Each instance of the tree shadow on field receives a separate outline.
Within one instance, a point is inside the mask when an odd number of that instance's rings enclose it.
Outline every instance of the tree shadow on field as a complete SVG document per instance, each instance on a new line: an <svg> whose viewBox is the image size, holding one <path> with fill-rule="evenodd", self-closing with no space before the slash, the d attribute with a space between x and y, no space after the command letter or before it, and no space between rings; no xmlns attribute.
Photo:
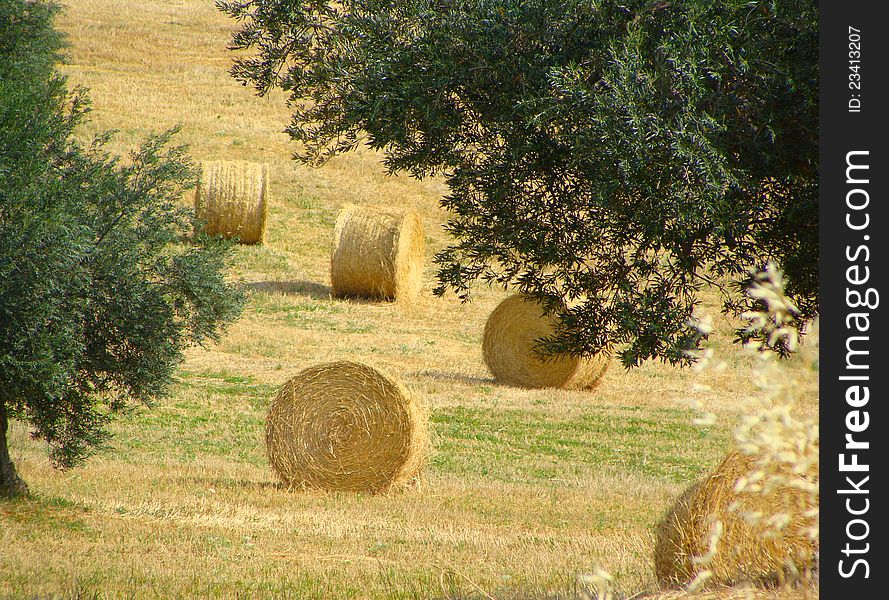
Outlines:
<svg viewBox="0 0 889 600"><path fill-rule="evenodd" d="M318 300L324 300L331 299L332 295L332 291L330 286L325 285L305 280L297 280L293 281L264 281L248 283L245 287L251 290L267 293L281 293L287 295L291 295L306 296Z"/></svg>
<svg viewBox="0 0 889 600"><path fill-rule="evenodd" d="M441 382L451 382L460 383L468 385L495 385L497 381L492 377L481 377L459 373L453 373L444 371L424 369L422 370L406 374L406 376L420 379L424 379Z"/></svg>
<svg viewBox="0 0 889 600"><path fill-rule="evenodd" d="M177 483L183 484L191 488L207 487L214 488L244 489L281 490L287 490L287 486L278 481L238 479L221 477L212 477L185 476L176 478Z"/></svg>
<svg viewBox="0 0 889 600"><path fill-rule="evenodd" d="M358 295L352 295L334 296L330 286L306 280L295 280L291 281L265 281L246 283L244 288L263 293L278 293L288 295L309 297L315 300L334 300L359 304L382 305L392 305L393 301L376 298L371 298Z"/></svg>

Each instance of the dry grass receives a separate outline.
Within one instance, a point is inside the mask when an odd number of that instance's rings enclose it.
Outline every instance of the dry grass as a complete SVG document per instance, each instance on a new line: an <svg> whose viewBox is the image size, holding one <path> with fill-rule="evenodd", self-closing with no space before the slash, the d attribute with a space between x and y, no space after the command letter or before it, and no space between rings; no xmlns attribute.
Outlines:
<svg viewBox="0 0 889 600"><path fill-rule="evenodd" d="M472 304L430 296L434 273L427 260L420 303L385 303L331 300L329 255L336 213L346 204L397 204L420 214L430 255L445 245L440 181L386 176L374 153L363 149L313 170L295 164L283 129L290 117L280 93L259 99L226 76L230 58L224 48L233 25L208 0L70 0L60 23L72 42L64 69L72 82L92 88L93 122L81 135L110 128L120 131L110 149L125 153L149 132L179 124L196 160L242 160L268 164L275 202L270 206L265 245L240 247L233 275L244 280L251 297L244 316L217 344L189 351L171 395L152 409L115 422L115 446L73 472L54 472L21 423L13 427L12 455L36 497L0 506L0 597L66 596L153 597L466 598L508 598L577 597L577 576L601 565L613 575L617 599L658 590L651 559L656 521L682 489L714 467L731 443L728 427L716 426L706 433L693 426L686 399L699 394L718 415L732 417L743 409L754 361L728 351L732 322L718 322L717 351L732 356L728 369L703 375L712 393L688 392L696 373L651 363L628 373L615 364L595 391L521 389L497 385L486 370L481 349L483 324L507 291L478 289ZM306 366L335 359L368 362L387 371L430 400L433 454L421 486L399 493L379 495L289 491L280 487L266 460L263 439L265 413L277 388ZM812 400L804 409L817 413L817 374L795 365Z"/></svg>

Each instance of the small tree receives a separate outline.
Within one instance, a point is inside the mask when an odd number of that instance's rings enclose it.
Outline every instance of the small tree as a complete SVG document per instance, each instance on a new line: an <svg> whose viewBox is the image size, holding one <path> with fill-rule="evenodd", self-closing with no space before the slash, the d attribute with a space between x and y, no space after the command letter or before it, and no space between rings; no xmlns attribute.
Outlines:
<svg viewBox="0 0 889 600"><path fill-rule="evenodd" d="M224 281L222 271L231 248L223 242L202 237L190 246L177 245L181 236L194 228L192 212L180 207L179 196L197 177L180 147L169 147L171 132L151 139L125 164L101 152L103 138L84 148L71 135L87 110L82 90L69 95L63 78L54 72L61 37L51 28L56 6L43 1L7 0L0 2L0 497L27 491L8 454L7 435L9 418L26 420L33 428L32 436L48 441L55 467L73 467L108 439L107 425L112 416L163 394L186 345L217 336L221 326L237 317L244 299L238 289Z"/></svg>
<svg viewBox="0 0 889 600"><path fill-rule="evenodd" d="M721 284L727 310L742 312L750 270L771 261L781 264L792 283L788 289L806 321L816 314L818 293L817 184L817 6L812 1L686 0L403 0L245 0L217 2L221 9L243 22L229 48L254 52L237 59L232 74L262 94L276 87L289 91L294 114L287 132L301 145L296 157L314 165L363 143L384 151L386 168L420 177L442 173L451 191L441 202L453 215L445 227L456 240L435 258L440 268L438 294L451 287L466 299L475 280L515 287L538 298L560 315L562 327L544 347L581 355L622 343L621 359L628 366L656 357L675 363L689 361L687 350L700 341L689 322L703 284Z"/></svg>

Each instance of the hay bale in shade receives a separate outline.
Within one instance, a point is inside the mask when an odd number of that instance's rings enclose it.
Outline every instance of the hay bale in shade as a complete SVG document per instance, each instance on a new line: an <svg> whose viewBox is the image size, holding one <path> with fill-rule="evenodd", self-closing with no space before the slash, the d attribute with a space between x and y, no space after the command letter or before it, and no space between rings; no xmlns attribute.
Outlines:
<svg viewBox="0 0 889 600"><path fill-rule="evenodd" d="M591 389L599 384L608 366L610 356L606 351L591 357L580 357L565 355L542 359L535 349L541 338L552 336L556 329L555 316L544 314L542 306L531 298L522 294L515 294L502 301L490 315L486 323L483 336L483 356L489 370L500 383L529 388L560 388Z"/></svg>
<svg viewBox="0 0 889 600"><path fill-rule="evenodd" d="M331 261L331 274L332 294L336 297L360 297L389 300L409 300L417 296L422 286L422 276L425 248L424 230L419 216L413 212L392 208L348 205L342 209L336 220Z"/></svg>
<svg viewBox="0 0 889 600"><path fill-rule="evenodd" d="M271 466L285 484L297 487L350 491L381 492L409 481L417 475L427 456L428 415L424 405L394 378L365 364L344 361L320 364L303 370L284 384L270 406L266 429L266 447Z"/></svg>
<svg viewBox="0 0 889 600"><path fill-rule="evenodd" d="M815 568L818 543L803 532L803 526L812 520L804 514L817 505L817 500L801 489L784 486L762 493L735 492L735 486L740 478L749 476L758 468L753 458L738 452L728 455L712 474L687 489L669 510L657 528L654 560L657 579L665 587L685 585L694 579L701 570L712 572L708 582L715 585L731 585L742 582L757 583L774 583L783 579L791 562L800 573ZM791 520L779 537L765 537L765 525L748 523L732 505L737 502L743 512L760 512L766 516L784 512ZM714 521L720 520L723 526L715 555L706 565L695 564L694 558L706 555L710 548L710 538ZM788 468L776 468L772 474L795 477Z"/></svg>
<svg viewBox="0 0 889 600"><path fill-rule="evenodd" d="M239 161L212 161L203 163L201 181L195 193L195 209L197 217L205 222L204 231L211 235L221 235L227 238L237 237L242 244L258 244L264 241L268 208L268 165Z"/></svg>

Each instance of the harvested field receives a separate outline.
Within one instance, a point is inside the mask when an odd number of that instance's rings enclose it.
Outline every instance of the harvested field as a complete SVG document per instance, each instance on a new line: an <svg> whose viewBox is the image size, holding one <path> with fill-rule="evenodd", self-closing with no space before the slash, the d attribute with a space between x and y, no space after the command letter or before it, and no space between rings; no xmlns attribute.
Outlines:
<svg viewBox="0 0 889 600"><path fill-rule="evenodd" d="M12 424L11 454L34 497L0 503L0 597L109 598L426 598L483 599L581 598L578 577L602 567L613 575L614 599L677 597L675 590L659 590L652 559L656 524L684 488L715 468L731 446L728 423L744 411L754 362L731 346L734 323L719 317L715 293L705 299L715 323L714 349L729 361L726 370L697 373L652 363L628 372L615 362L594 390L530 389L497 385L482 359L482 334L487 317L512 292L479 287L468 305L452 295L433 297L434 269L429 258L446 245L441 180L386 176L378 155L365 147L314 170L291 161L293 148L283 130L290 118L284 95L276 91L261 99L227 76L231 58L225 47L234 25L207 0L68 0L58 23L70 42L63 68L71 84L91 88L92 121L78 133L84 140L107 128L119 131L107 149L124 155L151 132L181 125L179 142L188 144L195 161L236 160L269 165L269 187L274 190L263 245L239 245L231 277L242 279L250 297L244 315L216 344L189 350L169 394L154 407L114 421L111 447L70 472L56 472L22 423ZM430 455L418 485L382 494L288 489L269 467L265 446L266 414L277 391L295 372L330 360L364 362L384 370L429 401ZM329 254L337 213L348 205L396 205L416 212L425 232L426 252L419 303L332 298ZM724 420L707 428L695 426L688 398L711 399L707 406ZM817 374L791 363L805 383L817 398ZM817 597L817 589L806 596L755 595L759 598ZM693 390L692 382L707 384L713 392ZM804 410L818 413L815 401Z"/></svg>

